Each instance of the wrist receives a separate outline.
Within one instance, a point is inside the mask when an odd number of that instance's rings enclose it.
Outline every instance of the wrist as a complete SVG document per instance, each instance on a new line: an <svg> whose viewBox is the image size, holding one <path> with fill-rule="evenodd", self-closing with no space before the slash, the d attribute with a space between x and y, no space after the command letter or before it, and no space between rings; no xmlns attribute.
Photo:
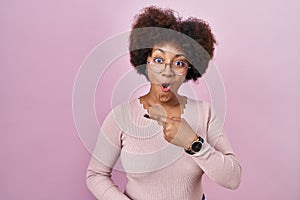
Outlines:
<svg viewBox="0 0 300 200"><path fill-rule="evenodd" d="M188 141L186 146L183 148L186 150L190 150L191 147L194 142L198 140L198 135L196 134L195 133L193 138L191 138L193 139Z"/></svg>
<svg viewBox="0 0 300 200"><path fill-rule="evenodd" d="M200 151L202 148L203 142L204 144L204 139L202 137L198 136L197 135L197 139L193 142L192 143L188 149L185 149L185 152L191 155L193 155L199 152L200 152Z"/></svg>

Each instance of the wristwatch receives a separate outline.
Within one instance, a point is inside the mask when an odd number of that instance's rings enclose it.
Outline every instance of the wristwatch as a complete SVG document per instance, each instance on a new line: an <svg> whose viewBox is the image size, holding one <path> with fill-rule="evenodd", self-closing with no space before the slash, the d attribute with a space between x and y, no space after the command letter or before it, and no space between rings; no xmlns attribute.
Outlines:
<svg viewBox="0 0 300 200"><path fill-rule="evenodd" d="M185 152L191 155L192 155L199 152L201 150L202 146L203 142L204 144L204 139L202 137L198 136L197 140L194 141L188 149L185 149Z"/></svg>

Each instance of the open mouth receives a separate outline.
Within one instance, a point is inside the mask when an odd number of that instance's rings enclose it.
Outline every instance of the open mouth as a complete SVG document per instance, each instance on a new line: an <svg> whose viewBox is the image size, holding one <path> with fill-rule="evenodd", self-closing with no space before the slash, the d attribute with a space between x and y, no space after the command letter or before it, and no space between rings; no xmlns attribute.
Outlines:
<svg viewBox="0 0 300 200"><path fill-rule="evenodd" d="M169 83L163 83L162 85L162 89L165 93L166 92L170 91L170 87L171 88Z"/></svg>

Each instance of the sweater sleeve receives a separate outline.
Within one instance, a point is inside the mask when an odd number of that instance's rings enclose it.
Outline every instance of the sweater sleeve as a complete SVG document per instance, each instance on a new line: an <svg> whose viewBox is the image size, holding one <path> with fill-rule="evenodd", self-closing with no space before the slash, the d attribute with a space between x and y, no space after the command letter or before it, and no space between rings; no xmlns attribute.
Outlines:
<svg viewBox="0 0 300 200"><path fill-rule="evenodd" d="M120 154L122 142L121 141L121 137L122 131L118 127L112 111L104 121L101 128L93 154L87 169L86 178L87 187L97 199L102 200L109 200L113 199L118 200L130 200L126 195L122 193L114 183L111 178L112 167L114 166Z"/></svg>
<svg viewBox="0 0 300 200"><path fill-rule="evenodd" d="M237 189L240 184L241 180L241 172L242 170L238 160L235 155L227 137L223 129L223 125L217 117L215 113L209 104L205 103L203 106L203 115L207 122L204 129L206 131L202 148L200 152L192 156L195 162L201 167L204 172L211 180L220 185L226 188L233 189Z"/></svg>

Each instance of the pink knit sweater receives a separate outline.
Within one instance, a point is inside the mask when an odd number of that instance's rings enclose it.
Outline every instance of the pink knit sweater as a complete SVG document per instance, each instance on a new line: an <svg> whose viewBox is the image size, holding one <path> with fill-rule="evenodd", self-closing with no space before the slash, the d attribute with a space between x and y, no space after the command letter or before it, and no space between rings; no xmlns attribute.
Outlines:
<svg viewBox="0 0 300 200"><path fill-rule="evenodd" d="M204 138L204 143L200 152L194 155L190 155L184 152L183 148L171 144L166 141L163 136L163 129L156 121L142 117L147 112L140 103L138 99L125 103L112 110L103 123L101 129L98 139L97 144L87 170L87 186L97 199L110 200L121 200L125 199L144 200L201 200L203 192L201 180L204 173L214 182L226 188L234 189L239 186L241 179L241 167L222 128L222 123L219 121L209 103L203 101L199 101L188 99L184 112L182 116L189 124L197 134ZM123 170L127 173L128 181L125 190L123 194L112 181L111 176L112 167L119 170Z"/></svg>

